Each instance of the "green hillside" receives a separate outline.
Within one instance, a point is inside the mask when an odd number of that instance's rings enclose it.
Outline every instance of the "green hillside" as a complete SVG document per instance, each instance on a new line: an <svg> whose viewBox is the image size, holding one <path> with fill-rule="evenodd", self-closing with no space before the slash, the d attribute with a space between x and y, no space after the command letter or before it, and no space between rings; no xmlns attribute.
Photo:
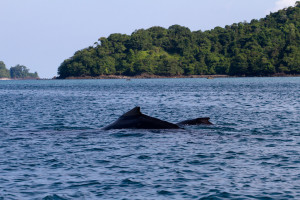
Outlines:
<svg viewBox="0 0 300 200"><path fill-rule="evenodd" d="M160 27L152 27L146 30L143 29L137 30L130 35L120 34L111 34L108 38L102 37L92 46L76 52L71 58L65 60L58 68L59 78L107 75L127 75L131 76L138 75L145 73L164 76L185 75L226 74L240 76L268 76L276 73L293 74L300 74L300 2L298 1L294 7L290 7L271 14L259 20L253 20L249 23L245 22L235 23L224 28L218 27L208 31L199 31L191 32L189 28L177 25L173 25L167 29Z"/></svg>

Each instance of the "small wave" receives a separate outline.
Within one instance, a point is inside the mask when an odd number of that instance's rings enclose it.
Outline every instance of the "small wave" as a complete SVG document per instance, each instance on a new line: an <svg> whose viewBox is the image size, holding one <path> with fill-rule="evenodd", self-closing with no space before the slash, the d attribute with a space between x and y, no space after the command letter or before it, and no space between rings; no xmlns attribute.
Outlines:
<svg viewBox="0 0 300 200"><path fill-rule="evenodd" d="M166 190L160 190L156 192L158 193L156 194L163 195L174 195L174 193Z"/></svg>
<svg viewBox="0 0 300 200"><path fill-rule="evenodd" d="M141 137L145 135L142 133L137 133L139 132L133 133L135 132L130 132L126 130L127 131L121 131L112 133L113 136L117 138L130 137Z"/></svg>
<svg viewBox="0 0 300 200"><path fill-rule="evenodd" d="M151 159L151 157L146 155L141 155L137 157L139 158L138 159L144 160Z"/></svg>
<svg viewBox="0 0 300 200"><path fill-rule="evenodd" d="M6 130L0 129L0 133L1 135L3 134L7 135L5 134L9 134L5 131Z"/></svg>
<svg viewBox="0 0 300 200"><path fill-rule="evenodd" d="M136 187L144 187L144 184L140 183L141 182L131 180L127 178L127 179L122 180L121 184L118 186L125 187L133 186Z"/></svg>
<svg viewBox="0 0 300 200"><path fill-rule="evenodd" d="M95 185L101 185L101 183L99 181L95 180L90 180L90 181L74 182L66 182L71 185L68 187L72 189L75 188L79 188L84 187L82 188Z"/></svg>
<svg viewBox="0 0 300 200"><path fill-rule="evenodd" d="M117 173L126 174L135 174L139 173L139 171L133 170L122 170Z"/></svg>
<svg viewBox="0 0 300 200"><path fill-rule="evenodd" d="M107 164L111 162L107 160L106 160L95 160L95 163L100 164Z"/></svg>
<svg viewBox="0 0 300 200"><path fill-rule="evenodd" d="M55 194L53 195L49 195L43 198L43 200L68 200L70 199L64 198Z"/></svg>
<svg viewBox="0 0 300 200"><path fill-rule="evenodd" d="M201 159L206 158L212 158L216 157L214 153L205 154L201 153L199 153L194 156L198 158L203 158Z"/></svg>
<svg viewBox="0 0 300 200"><path fill-rule="evenodd" d="M65 165L63 164L65 163L63 163L56 159L50 159L48 160L47 161L46 159L45 164L52 167L53 168L59 168Z"/></svg>
<svg viewBox="0 0 300 200"><path fill-rule="evenodd" d="M97 152L101 151L105 151L105 149L101 148L94 147L96 148L90 148L85 150L88 151L92 151L90 152L96 151Z"/></svg>
<svg viewBox="0 0 300 200"><path fill-rule="evenodd" d="M208 200L212 199L216 200L227 199L245 199L239 195L226 192L223 192L218 190L213 189L208 192L214 193L215 194L211 194L200 198L200 200Z"/></svg>
<svg viewBox="0 0 300 200"><path fill-rule="evenodd" d="M189 161L186 163L193 165L201 165L204 163L198 160L191 160L193 161Z"/></svg>

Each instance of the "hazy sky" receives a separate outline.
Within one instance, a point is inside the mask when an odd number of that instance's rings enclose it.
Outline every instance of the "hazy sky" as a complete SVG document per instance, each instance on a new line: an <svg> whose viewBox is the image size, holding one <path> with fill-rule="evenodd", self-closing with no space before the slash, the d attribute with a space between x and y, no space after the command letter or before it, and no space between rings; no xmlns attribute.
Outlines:
<svg viewBox="0 0 300 200"><path fill-rule="evenodd" d="M188 27L193 31L200 30L204 31L219 26L231 25L233 23L248 21L261 18L270 13L282 8L294 5L297 0L0 0L0 61L4 61L7 68L20 64L27 66L31 72L37 71L42 78L51 78L57 75L57 69L64 59L71 57L76 51L87 47L91 45L101 37L106 37L113 33L121 33L130 34L137 29L146 29L152 26L161 26L167 28L172 25L177 24Z"/></svg>

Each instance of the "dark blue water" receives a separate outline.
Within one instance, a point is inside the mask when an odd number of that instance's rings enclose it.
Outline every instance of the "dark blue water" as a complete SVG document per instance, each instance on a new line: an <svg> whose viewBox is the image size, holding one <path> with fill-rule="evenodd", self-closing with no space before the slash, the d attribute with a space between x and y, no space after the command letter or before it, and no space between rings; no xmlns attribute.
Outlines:
<svg viewBox="0 0 300 200"><path fill-rule="evenodd" d="M60 199L300 199L300 78L226 78L222 79L155 79L126 81L122 80L68 80L34 81L0 81L0 199L43 199L47 200ZM108 132L101 129L135 106L141 106L142 113L173 122L199 117L211 117L212 126L191 126L179 131L114 130Z"/></svg>

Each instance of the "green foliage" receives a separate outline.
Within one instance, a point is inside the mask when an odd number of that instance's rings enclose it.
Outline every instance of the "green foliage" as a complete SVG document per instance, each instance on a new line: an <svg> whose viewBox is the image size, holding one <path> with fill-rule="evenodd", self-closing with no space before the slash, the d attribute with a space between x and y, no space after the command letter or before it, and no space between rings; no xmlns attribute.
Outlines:
<svg viewBox="0 0 300 200"><path fill-rule="evenodd" d="M15 67L11 67L10 70L10 74L11 78L38 78L38 76L37 72L33 73L30 73L26 66L20 65L16 65Z"/></svg>
<svg viewBox="0 0 300 200"><path fill-rule="evenodd" d="M142 29L134 31L131 35L119 34L111 34L108 38L102 37L91 47L78 51L70 58L66 60L59 66L58 71L60 78L86 76L94 76L116 74L133 76L144 73L162 75L224 74L243 76L267 76L275 73L300 74L300 1L297 1L295 6L287 8L271 14L259 20L253 20L249 23L245 22L235 23L224 28L217 27L209 31L197 31L193 32L186 27L175 25L171 26L167 29L161 27L155 26L148 29Z"/></svg>
<svg viewBox="0 0 300 200"><path fill-rule="evenodd" d="M3 61L0 61L0 78L10 78L10 74L8 69L6 67Z"/></svg>
<svg viewBox="0 0 300 200"><path fill-rule="evenodd" d="M16 65L15 67L11 67L10 70L7 69L3 61L0 61L0 78L21 78L19 79L28 78L37 78L39 77L37 73L38 72L32 73L30 73L28 68L26 66L20 65Z"/></svg>

